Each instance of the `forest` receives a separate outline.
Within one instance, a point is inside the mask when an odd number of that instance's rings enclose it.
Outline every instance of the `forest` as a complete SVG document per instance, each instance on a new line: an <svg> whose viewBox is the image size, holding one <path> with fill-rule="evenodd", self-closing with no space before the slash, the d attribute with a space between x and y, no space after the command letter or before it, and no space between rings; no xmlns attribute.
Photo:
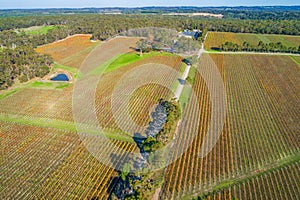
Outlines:
<svg viewBox="0 0 300 200"><path fill-rule="evenodd" d="M35 77L43 77L50 72L50 67L53 63L52 58L46 55L41 55L35 52L31 47L25 46L20 47L3 49L0 53L0 90L5 89L11 86L17 81L22 82L26 82L31 79Z"/></svg>
<svg viewBox="0 0 300 200"><path fill-rule="evenodd" d="M244 19L246 20L232 19L194 18L190 18L183 16L145 15L136 14L120 15L78 14L72 15L48 15L20 16L0 17L0 43L2 51L0 53L2 63L1 82L1 89L7 88L14 83L18 76L23 76L22 81L37 76L43 76L49 69L51 65L51 58L35 53L33 49L39 46L53 42L75 34L93 34L91 39L98 40L105 40L113 36L133 28L152 27L160 27L180 31L187 29L199 29L203 31L203 37L207 31L218 31L223 32L246 33L275 34L296 35L300 35L300 25L299 20L256 20ZM20 28L26 28L34 26L47 26L56 24L57 28L50 30L45 34L27 34ZM14 53L15 57L7 63L7 55ZM262 51L266 48L270 50L274 45L270 44L262 46ZM288 49L281 47L285 51L294 52L299 49ZM229 49L233 46L237 46L228 44L224 46L224 50ZM30 73L25 70L34 69L35 73ZM27 59L20 59L23 55ZM297 13L299 11L288 11ZM257 12L266 13L262 11L255 11ZM47 70L43 69L47 66ZM239 49L243 47L236 47Z"/></svg>
<svg viewBox="0 0 300 200"><path fill-rule="evenodd" d="M38 15L46 15L69 14L88 14L96 13L101 14L110 13L133 14L154 14L158 15L170 13L178 13L182 12L186 13L207 12L217 14L222 14L225 19L240 19L273 20L296 20L300 18L300 6L264 6L242 7L244 6L236 7L204 7L182 6L176 7L152 7L130 8L88 8L74 9L70 8L48 9L32 9L20 10L16 9L6 10L0 10L0 16L28 16L33 14Z"/></svg>

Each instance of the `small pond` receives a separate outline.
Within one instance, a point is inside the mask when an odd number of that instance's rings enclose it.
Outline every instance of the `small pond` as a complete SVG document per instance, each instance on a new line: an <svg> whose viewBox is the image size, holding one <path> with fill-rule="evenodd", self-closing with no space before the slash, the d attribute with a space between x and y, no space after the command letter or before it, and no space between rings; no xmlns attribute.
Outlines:
<svg viewBox="0 0 300 200"><path fill-rule="evenodd" d="M69 81L69 79L67 75L62 73L60 74L58 74L54 77L49 80L53 81Z"/></svg>

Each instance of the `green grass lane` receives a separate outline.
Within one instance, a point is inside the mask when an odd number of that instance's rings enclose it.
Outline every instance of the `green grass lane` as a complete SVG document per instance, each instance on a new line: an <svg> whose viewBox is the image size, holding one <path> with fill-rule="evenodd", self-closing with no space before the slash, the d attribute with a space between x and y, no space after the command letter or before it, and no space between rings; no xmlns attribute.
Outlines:
<svg viewBox="0 0 300 200"><path fill-rule="evenodd" d="M288 56L299 66L300 66L300 56Z"/></svg>
<svg viewBox="0 0 300 200"><path fill-rule="evenodd" d="M0 95L0 100L1 100L19 91L20 90L22 89L20 88L16 88L18 89L13 89L5 92L1 94Z"/></svg>
<svg viewBox="0 0 300 200"><path fill-rule="evenodd" d="M53 128L66 131L76 132L77 130L76 125L74 122L61 120L59 119L47 118L28 116L22 115L9 114L5 114L1 113L0 116L0 120L1 122L10 123L14 123L22 125L33 126L43 127L48 128ZM126 133L116 133L117 131L116 132L111 130L103 130L103 134L109 139L113 139L122 141L134 143L133 137ZM95 135L99 134L99 133L96 128L82 128L83 131L90 134ZM87 127L86 125L82 124L77 124L78 126L83 127Z"/></svg>
<svg viewBox="0 0 300 200"><path fill-rule="evenodd" d="M75 75L77 72L78 74L78 69L73 67L65 66L58 63L54 63L54 66L52 71L56 71L54 70L60 69L65 70L71 72Z"/></svg>
<svg viewBox="0 0 300 200"><path fill-rule="evenodd" d="M25 87L28 88L32 88L49 89L63 89L71 85L70 83L66 82L58 82L44 81L46 82L42 81L35 81L30 83Z"/></svg>
<svg viewBox="0 0 300 200"><path fill-rule="evenodd" d="M188 103L192 93L192 88L189 84L185 84L184 86L181 94L179 100L180 105L182 110L184 110L185 107L187 103Z"/></svg>

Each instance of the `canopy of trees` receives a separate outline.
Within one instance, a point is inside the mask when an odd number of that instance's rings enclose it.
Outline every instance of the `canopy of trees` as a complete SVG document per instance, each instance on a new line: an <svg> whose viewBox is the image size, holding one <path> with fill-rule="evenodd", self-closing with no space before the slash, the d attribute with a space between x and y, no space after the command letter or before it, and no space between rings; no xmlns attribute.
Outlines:
<svg viewBox="0 0 300 200"><path fill-rule="evenodd" d="M78 14L73 15L43 15L14 17L0 17L0 45L2 50L0 52L1 62L1 89L9 87L19 75L23 81L36 76L40 76L49 70L52 61L49 57L36 54L34 50L37 46L53 42L71 35L78 34L92 34L92 39L104 40L128 30L137 28L150 27L155 27L171 29L175 31L181 31L185 29L199 29L203 31L205 36L205 31L216 31L242 33L282 34L293 35L300 35L300 27L299 18L295 20L249 20L247 16L247 20L227 19L215 19L194 17L176 16L131 14L121 15ZM299 52L299 49L291 48L287 48L280 44L261 44L258 48L247 45L239 46L228 43L221 46L222 50L248 49L252 51L258 49L261 51L270 51ZM179 39L174 43L174 41L167 47L155 46L154 42L150 48L170 48L180 53L186 49L197 49L198 46L194 47L190 45L197 45L200 43L186 42ZM50 30L45 34L29 35L22 31L14 31L17 29L44 25L58 25L58 28ZM231 12L247 12L244 10L235 9L235 11L231 10ZM260 11L258 8L255 12L263 13L269 16L265 11ZM293 12L296 16L298 10L293 11L286 10L286 12ZM168 40L168 37L162 37L161 40ZM1 14L6 13L6 11L0 11ZM144 45L149 45L148 40ZM60 13L57 9L55 13ZM27 59L21 59L22 56ZM283 13L279 10L278 12Z"/></svg>
<svg viewBox="0 0 300 200"><path fill-rule="evenodd" d="M17 9L5 10L0 10L0 16L28 16L33 14L38 15L48 15L67 14L71 14L104 13L112 13L135 14L162 14L179 12L183 13L187 13L206 12L216 14L222 14L226 18L247 19L280 20L284 19L287 20L295 20L300 18L300 6L268 6L238 7L204 7L182 6L178 6L176 7L153 7L131 8L90 8L74 9L70 8L48 9L31 9L21 10Z"/></svg>
<svg viewBox="0 0 300 200"><path fill-rule="evenodd" d="M9 87L18 80L21 82L26 82L26 81L35 77L42 77L49 73L49 70L52 63L52 59L48 56L44 55L41 55L37 53L31 48L27 46L22 46L24 47L19 47L12 49L7 48L2 50L0 53L0 89L5 89Z"/></svg>

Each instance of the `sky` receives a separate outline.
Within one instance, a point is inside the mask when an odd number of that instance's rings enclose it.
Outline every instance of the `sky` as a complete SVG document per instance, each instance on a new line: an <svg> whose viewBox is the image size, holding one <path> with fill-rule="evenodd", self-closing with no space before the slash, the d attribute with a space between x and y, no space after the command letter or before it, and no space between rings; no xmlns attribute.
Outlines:
<svg viewBox="0 0 300 200"><path fill-rule="evenodd" d="M0 0L0 9L23 8L72 8L95 7L132 7L155 6L255 6L278 5L300 5L299 0L237 0Z"/></svg>

